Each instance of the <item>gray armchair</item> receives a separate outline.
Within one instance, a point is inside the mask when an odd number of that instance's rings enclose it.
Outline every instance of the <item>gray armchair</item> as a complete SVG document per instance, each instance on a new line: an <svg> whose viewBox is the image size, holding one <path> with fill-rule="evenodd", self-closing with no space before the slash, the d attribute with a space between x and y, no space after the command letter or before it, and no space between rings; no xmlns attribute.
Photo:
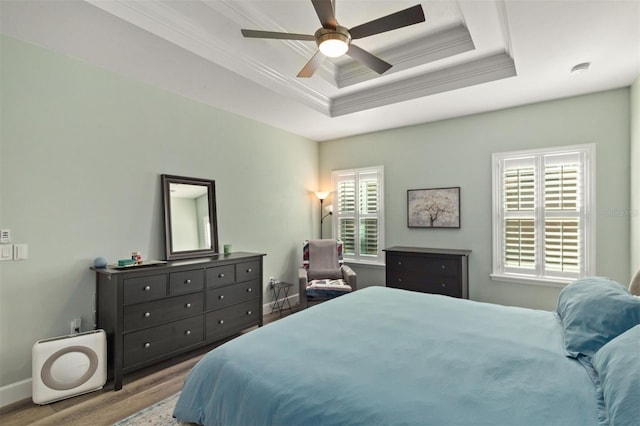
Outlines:
<svg viewBox="0 0 640 426"><path fill-rule="evenodd" d="M298 270L299 283L300 309L306 309L312 303L331 299L356 290L357 286L357 278L355 272L348 266L343 264L342 255L342 242L334 239L305 240L303 251L303 267Z"/></svg>

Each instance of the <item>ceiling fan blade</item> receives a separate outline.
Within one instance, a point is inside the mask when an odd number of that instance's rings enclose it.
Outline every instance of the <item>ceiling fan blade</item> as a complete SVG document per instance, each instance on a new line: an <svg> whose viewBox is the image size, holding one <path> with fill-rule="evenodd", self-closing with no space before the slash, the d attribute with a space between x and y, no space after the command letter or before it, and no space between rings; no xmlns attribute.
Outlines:
<svg viewBox="0 0 640 426"><path fill-rule="evenodd" d="M317 51L311 59L307 63L298 74L297 77L302 78L308 78L312 76L319 67L323 61L325 57L320 51Z"/></svg>
<svg viewBox="0 0 640 426"><path fill-rule="evenodd" d="M317 15L323 27L327 29L335 29L337 25L332 0L311 0L314 7Z"/></svg>
<svg viewBox="0 0 640 426"><path fill-rule="evenodd" d="M254 30L240 29L244 37L253 38L281 39L294 40L316 41L313 35L290 33L275 32L267 31Z"/></svg>
<svg viewBox="0 0 640 426"><path fill-rule="evenodd" d="M425 21L425 16L421 5L417 5L407 9L379 18L349 29L352 39L357 39L397 29L419 23Z"/></svg>
<svg viewBox="0 0 640 426"><path fill-rule="evenodd" d="M360 62L379 74L382 74L392 67L392 65L388 63L368 52L350 43L349 49L347 52L348 55Z"/></svg>

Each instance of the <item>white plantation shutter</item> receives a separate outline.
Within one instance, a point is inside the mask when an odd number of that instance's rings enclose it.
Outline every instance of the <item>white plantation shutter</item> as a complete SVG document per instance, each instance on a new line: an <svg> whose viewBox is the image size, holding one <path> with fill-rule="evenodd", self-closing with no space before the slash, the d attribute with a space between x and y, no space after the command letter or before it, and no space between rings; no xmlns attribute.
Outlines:
<svg viewBox="0 0 640 426"><path fill-rule="evenodd" d="M334 199L334 236L343 241L345 258L352 261L381 262L383 240L382 236L383 200L382 184L383 180L383 171L382 167L362 169L337 171L332 173L336 195Z"/></svg>
<svg viewBox="0 0 640 426"><path fill-rule="evenodd" d="M551 149L547 151L531 151L493 155L494 215L494 264L492 277L518 277L524 279L533 278L543 281L562 282L593 274L593 249L594 227L591 217L593 209L593 158L591 145Z"/></svg>
<svg viewBox="0 0 640 426"><path fill-rule="evenodd" d="M338 222L337 239L343 240L343 255L355 255L356 234L355 223L356 201L356 189L355 174L348 174L341 177L337 184L337 202L338 206L334 208L334 214Z"/></svg>
<svg viewBox="0 0 640 426"><path fill-rule="evenodd" d="M522 268L530 270L535 268L535 168L535 163L533 157L506 161L503 178L504 186L503 196L504 222L504 252L505 266L512 268Z"/></svg>
<svg viewBox="0 0 640 426"><path fill-rule="evenodd" d="M580 243L581 239L580 212L582 185L583 178L581 174L580 157L577 153L568 155L552 156L545 156L544 179L545 228L544 235L544 259L545 269L552 271L579 274L581 269L580 260L581 247Z"/></svg>

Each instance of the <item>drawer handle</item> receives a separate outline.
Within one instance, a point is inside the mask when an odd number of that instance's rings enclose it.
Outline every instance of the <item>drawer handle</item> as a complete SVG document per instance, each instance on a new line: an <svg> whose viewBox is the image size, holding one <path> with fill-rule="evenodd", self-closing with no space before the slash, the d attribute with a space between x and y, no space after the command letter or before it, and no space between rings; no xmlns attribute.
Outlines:
<svg viewBox="0 0 640 426"><path fill-rule="evenodd" d="M189 336L191 333L190 329L189 331L188 329L186 332L185 330L185 335Z"/></svg>
<svg viewBox="0 0 640 426"><path fill-rule="evenodd" d="M225 274L223 273L222 273L217 276L220 278L224 278Z"/></svg>
<svg viewBox="0 0 640 426"><path fill-rule="evenodd" d="M245 291L249 292L252 292L252 288L249 288Z"/></svg>
<svg viewBox="0 0 640 426"><path fill-rule="evenodd" d="M224 324L224 320L219 320L219 324Z"/></svg>
<svg viewBox="0 0 640 426"><path fill-rule="evenodd" d="M247 310L247 315L251 315L252 313L252 312L250 309L248 312Z"/></svg>
<svg viewBox="0 0 640 426"><path fill-rule="evenodd" d="M188 303L184 306L187 308L191 308L192 304L191 306L191 303Z"/></svg>
<svg viewBox="0 0 640 426"><path fill-rule="evenodd" d="M148 348L152 345L148 342L147 342L144 344L144 348Z"/></svg>
<svg viewBox="0 0 640 426"><path fill-rule="evenodd" d="M151 286L148 285L144 287L143 290L145 291L149 291L151 290Z"/></svg>
<svg viewBox="0 0 640 426"><path fill-rule="evenodd" d="M187 279L183 282L186 284L190 284L191 282L191 280L189 279Z"/></svg>
<svg viewBox="0 0 640 426"><path fill-rule="evenodd" d="M444 288L446 287L446 283L443 283L441 284L443 289Z"/></svg>
<svg viewBox="0 0 640 426"><path fill-rule="evenodd" d="M144 312L144 317L147 318L149 318L151 314L149 313L151 312L146 312L145 314Z"/></svg>
<svg viewBox="0 0 640 426"><path fill-rule="evenodd" d="M402 265L402 261L398 261L397 263L398 265Z"/></svg>
<svg viewBox="0 0 640 426"><path fill-rule="evenodd" d="M224 295L219 295L219 297L217 297L221 300L224 299Z"/></svg>
<svg viewBox="0 0 640 426"><path fill-rule="evenodd" d="M446 265L442 264L444 265L441 265L441 267L442 269L446 269Z"/></svg>
<svg viewBox="0 0 640 426"><path fill-rule="evenodd" d="M246 271L247 273L251 273L252 271L251 267L250 269L249 267Z"/></svg>
<svg viewBox="0 0 640 426"><path fill-rule="evenodd" d="M402 278L398 278L397 280L400 284L402 282Z"/></svg>

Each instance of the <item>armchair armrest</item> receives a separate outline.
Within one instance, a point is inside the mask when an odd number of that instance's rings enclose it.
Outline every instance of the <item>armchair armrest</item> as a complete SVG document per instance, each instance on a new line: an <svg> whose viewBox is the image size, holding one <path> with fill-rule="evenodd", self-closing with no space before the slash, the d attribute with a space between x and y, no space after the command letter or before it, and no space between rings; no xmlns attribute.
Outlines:
<svg viewBox="0 0 640 426"><path fill-rule="evenodd" d="M306 290L308 279L307 270L304 268L298 268L299 294L299 305L300 309L305 309L308 307L308 303L307 299Z"/></svg>
<svg viewBox="0 0 640 426"><path fill-rule="evenodd" d="M343 264L341 268L342 268L343 278L347 284L351 287L353 291L357 290L357 277L354 271L348 266Z"/></svg>

